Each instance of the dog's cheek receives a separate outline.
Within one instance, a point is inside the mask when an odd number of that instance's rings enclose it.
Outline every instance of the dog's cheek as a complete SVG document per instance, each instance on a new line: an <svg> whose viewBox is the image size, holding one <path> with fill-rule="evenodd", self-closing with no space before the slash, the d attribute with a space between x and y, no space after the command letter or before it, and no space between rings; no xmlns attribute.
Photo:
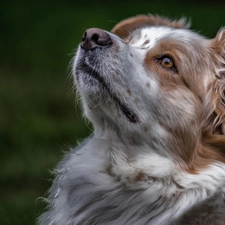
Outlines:
<svg viewBox="0 0 225 225"><path fill-rule="evenodd" d="M186 89L180 88L167 93L163 93L165 94L163 98L161 99L160 110L162 121L169 127L183 126L188 128L191 124L195 124L198 121L200 113L199 104L197 98L189 91Z"/></svg>

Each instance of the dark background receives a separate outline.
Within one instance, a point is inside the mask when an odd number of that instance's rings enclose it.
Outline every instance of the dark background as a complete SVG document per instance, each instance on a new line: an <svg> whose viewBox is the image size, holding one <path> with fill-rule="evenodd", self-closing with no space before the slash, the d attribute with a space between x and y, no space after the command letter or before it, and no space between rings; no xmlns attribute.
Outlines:
<svg viewBox="0 0 225 225"><path fill-rule="evenodd" d="M184 16L192 21L192 28L200 33L209 37L214 37L216 33L225 23L225 4L218 1L184 1L149 1L145 0L129 1L67 1L53 1L47 0L42 2L38 1L6 1L0 3L0 155L0 225L32 225L43 210L44 205L40 197L44 196L51 183L51 176L50 172L56 165L63 155L63 152L67 151L92 132L91 125L81 116L81 110L72 87L72 81L69 64L86 28L97 27L109 30L118 22L127 17L139 14L153 13L176 19Z"/></svg>

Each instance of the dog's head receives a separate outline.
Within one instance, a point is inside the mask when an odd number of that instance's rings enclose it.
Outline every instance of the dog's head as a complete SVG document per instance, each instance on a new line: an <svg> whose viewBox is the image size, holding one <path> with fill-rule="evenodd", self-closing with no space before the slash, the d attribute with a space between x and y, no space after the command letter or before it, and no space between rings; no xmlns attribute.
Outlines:
<svg viewBox="0 0 225 225"><path fill-rule="evenodd" d="M110 130L115 131L120 139L125 143L147 146L160 154L171 158L188 170L194 172L214 161L225 161L225 30L220 30L215 38L210 40L188 29L188 25L184 20L172 21L165 18L150 15L145 17L141 15L121 21L109 32L96 28L89 29L85 32L75 58L73 67L76 84L82 98L85 114L91 120L98 135L103 135Z"/></svg>

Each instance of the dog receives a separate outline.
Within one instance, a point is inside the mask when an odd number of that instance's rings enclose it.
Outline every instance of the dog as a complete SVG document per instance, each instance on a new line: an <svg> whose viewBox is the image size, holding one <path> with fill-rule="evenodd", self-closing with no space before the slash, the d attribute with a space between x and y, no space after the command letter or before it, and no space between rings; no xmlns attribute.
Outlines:
<svg viewBox="0 0 225 225"><path fill-rule="evenodd" d="M150 14L148 15L138 15L124 20L115 25L110 32L97 28L86 29L73 61L73 72L74 82L82 100L84 115L92 122L94 130L92 135L81 143L76 149L70 151L60 163L55 171L55 179L47 199L48 208L40 218L39 223L45 225L181 225L220 225L225 224L225 29L220 29L214 39L209 39L189 29L190 24L184 19L174 20Z"/></svg>

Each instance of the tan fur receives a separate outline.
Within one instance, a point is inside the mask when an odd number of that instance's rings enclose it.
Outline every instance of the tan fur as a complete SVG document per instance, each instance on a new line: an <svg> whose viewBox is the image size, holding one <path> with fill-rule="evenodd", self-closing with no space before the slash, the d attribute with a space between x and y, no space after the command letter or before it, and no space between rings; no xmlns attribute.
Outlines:
<svg viewBox="0 0 225 225"><path fill-rule="evenodd" d="M189 28L189 26L190 24L186 22L187 21L183 18L179 20L169 20L169 19L158 16L154 16L150 14L148 15L141 15L129 18L122 21L115 26L111 31L113 33L117 35L122 38L126 38L129 34L129 33L138 28L140 28L146 26L169 26L175 28Z"/></svg>

